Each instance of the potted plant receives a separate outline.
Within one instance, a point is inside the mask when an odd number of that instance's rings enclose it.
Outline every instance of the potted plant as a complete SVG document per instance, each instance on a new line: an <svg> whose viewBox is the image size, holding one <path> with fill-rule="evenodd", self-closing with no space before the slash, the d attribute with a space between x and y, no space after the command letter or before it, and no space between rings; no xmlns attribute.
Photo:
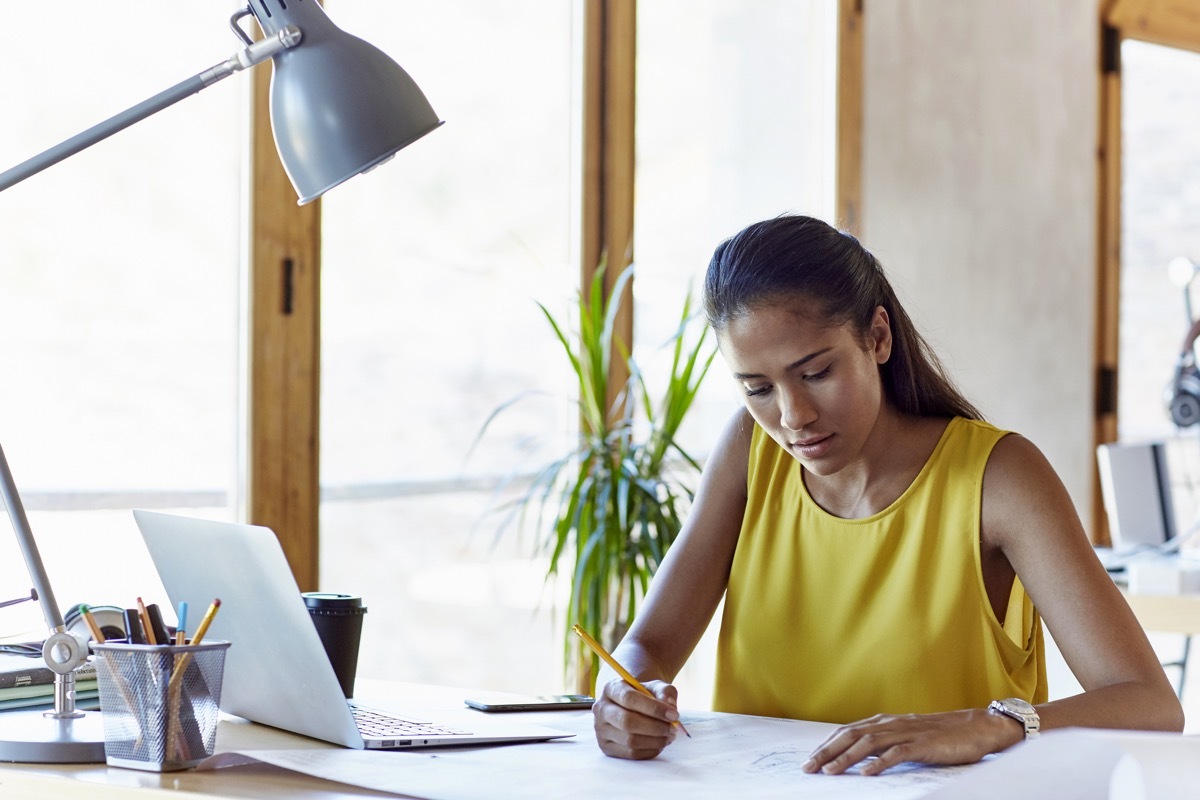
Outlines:
<svg viewBox="0 0 1200 800"><path fill-rule="evenodd" d="M602 269L593 278L590 294L578 293L578 331L570 331L543 304L539 304L572 370L579 409L580 432L574 445L536 471L530 483L506 507L522 526L535 519L540 548L549 554L548 582L561 575L569 576L570 588L564 627L564 669L574 672L576 692L594 693L598 660L569 630L577 622L611 651L631 624L659 564L678 535L693 496L692 484L701 467L674 439L717 352L709 342L707 326L695 318L690 295L685 298L678 328L671 340L670 371L656 400L626 344L614 334L614 321L621 302L604 296ZM614 358L626 367L629 377L619 392L609 393ZM621 298L633 272L630 266L619 276L610 298ZM700 327L689 345L687 334Z"/></svg>

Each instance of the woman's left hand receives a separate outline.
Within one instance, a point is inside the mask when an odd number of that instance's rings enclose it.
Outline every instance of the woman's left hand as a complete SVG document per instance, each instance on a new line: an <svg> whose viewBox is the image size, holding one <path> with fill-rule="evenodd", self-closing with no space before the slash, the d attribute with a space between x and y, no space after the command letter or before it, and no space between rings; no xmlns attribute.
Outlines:
<svg viewBox="0 0 1200 800"><path fill-rule="evenodd" d="M840 727L829 736L810 756L802 768L809 773L839 774L873 756L859 771L861 775L876 775L891 767L904 762L951 765L974 763L991 753L998 752L1022 740L1024 735L1019 722L980 708L943 713L899 716L879 715Z"/></svg>

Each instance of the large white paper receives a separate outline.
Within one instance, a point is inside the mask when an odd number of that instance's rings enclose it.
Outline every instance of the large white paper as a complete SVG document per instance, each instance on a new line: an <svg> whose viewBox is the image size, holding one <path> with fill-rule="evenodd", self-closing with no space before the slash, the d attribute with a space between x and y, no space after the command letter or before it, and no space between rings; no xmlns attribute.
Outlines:
<svg viewBox="0 0 1200 800"><path fill-rule="evenodd" d="M1200 738L1158 733L1072 729L1052 731L974 766L939 767L905 764L874 777L809 775L800 771L810 752L836 727L828 724L705 712L684 712L684 721L693 738L681 736L655 760L634 762L604 757L595 742L590 712L554 712L520 716L537 724L577 734L575 738L534 744L389 752L349 750L237 720L223 721L217 747L224 752L205 763L210 769L255 761L345 784L431 800L471 800L539 797L552 798L686 797L692 800L711 798L927 798L931 800L1159 800L1200 797Z"/></svg>
<svg viewBox="0 0 1200 800"><path fill-rule="evenodd" d="M686 797L692 800L740 798L858 798L863 797L918 798L946 785L972 768L904 765L876 777L810 775L800 771L809 754L835 726L819 723L719 714L685 714L684 721L693 738L681 736L660 757L647 761L629 761L603 756L591 732L591 715L565 715L558 727L578 733L576 739L485 748L394 752L370 752L339 749L247 750L215 757L211 767L243 762L248 758L334 781L431 800L492 800L507 798L553 798Z"/></svg>

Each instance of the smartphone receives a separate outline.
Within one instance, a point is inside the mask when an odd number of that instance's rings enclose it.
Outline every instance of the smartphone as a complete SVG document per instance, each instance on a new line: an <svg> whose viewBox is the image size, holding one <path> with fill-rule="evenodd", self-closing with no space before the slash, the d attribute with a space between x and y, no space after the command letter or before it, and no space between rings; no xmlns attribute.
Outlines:
<svg viewBox="0 0 1200 800"><path fill-rule="evenodd" d="M594 704L594 698L588 695L566 694L530 696L504 693L498 693L465 698L466 706L485 712L505 712L588 709Z"/></svg>

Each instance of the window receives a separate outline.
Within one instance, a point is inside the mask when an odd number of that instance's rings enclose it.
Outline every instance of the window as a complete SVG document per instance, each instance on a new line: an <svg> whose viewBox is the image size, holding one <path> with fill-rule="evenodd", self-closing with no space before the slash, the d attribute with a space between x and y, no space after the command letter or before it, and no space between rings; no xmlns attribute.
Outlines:
<svg viewBox="0 0 1200 800"><path fill-rule="evenodd" d="M653 377L657 360L654 351L672 336L687 289L699 305L707 264L717 244L750 223L791 211L834 220L835 71L837 4L831 0L740 2L733 0L706 0L692 4L684 15L671 0L640 0L638 7L637 154L635 237L635 355ZM684 447L695 456L704 455L740 400L718 357L681 434Z"/></svg>
<svg viewBox="0 0 1200 800"><path fill-rule="evenodd" d="M570 434L572 421L562 358L536 302L565 309L578 275L572 242L579 214L576 197L578 51L574 3L458 1L414 4L339 4L335 21L349 31L371 31L372 41L409 71L446 123L375 172L348 183L323 199L321 462L321 588L356 593L385 612L365 619L360 671L440 683L543 691L561 684L559 648L540 587L545 562L532 557L531 542L511 532L495 541L496 517L485 518L494 481L539 463L532 449L539 437ZM474 450L471 445L493 409L520 394L530 394L506 411Z"/></svg>
<svg viewBox="0 0 1200 800"><path fill-rule="evenodd" d="M1200 218L1200 155L1195 146L1195 121L1189 116L1192 109L1200 108L1200 54L1129 39L1122 43L1122 145L1119 394L1119 439L1133 441L1172 436L1176 431L1164 406L1164 392L1172 382L1179 349L1189 326L1183 290L1169 280L1167 264L1179 255L1200 263L1200 234L1195 221ZM1200 314L1200 305L1193 285L1192 310Z"/></svg>
<svg viewBox="0 0 1200 800"><path fill-rule="evenodd" d="M186 508L191 513L230 518L236 488L240 163L244 138L241 91L236 78L215 86L0 194L0 339L7 377L0 398L0 439L20 488L60 606L81 602L130 606L139 593L153 598L156 587L130 579L155 574L147 559L139 562L140 544L130 507ZM119 14L104 5L74 3L69 12L71 25L55 27L53 52L47 52L47 11L35 4L6 7L0 42L8 68L0 82L0 104L8 111L0 135L0 169L6 169L226 58L238 46L221 14L206 6L139 1L124 4ZM0 540L0 600L19 596L30 583L6 522ZM39 611L32 603L0 610L0 635L45 631Z"/></svg>

